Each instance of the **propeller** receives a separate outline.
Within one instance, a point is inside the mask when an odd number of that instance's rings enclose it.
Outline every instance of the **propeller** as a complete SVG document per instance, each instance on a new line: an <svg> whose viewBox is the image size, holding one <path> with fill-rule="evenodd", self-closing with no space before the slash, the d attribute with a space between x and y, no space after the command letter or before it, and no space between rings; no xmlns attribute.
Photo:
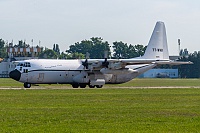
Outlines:
<svg viewBox="0 0 200 133"><path fill-rule="evenodd" d="M90 54L87 52L86 55L86 59L83 63L82 61L82 65L83 65L85 69L89 69L88 68L89 63L88 65L88 59Z"/></svg>
<svg viewBox="0 0 200 133"><path fill-rule="evenodd" d="M108 68L109 62L107 61L108 57L108 51L104 51L104 57L105 59L103 63L102 61L102 66Z"/></svg>

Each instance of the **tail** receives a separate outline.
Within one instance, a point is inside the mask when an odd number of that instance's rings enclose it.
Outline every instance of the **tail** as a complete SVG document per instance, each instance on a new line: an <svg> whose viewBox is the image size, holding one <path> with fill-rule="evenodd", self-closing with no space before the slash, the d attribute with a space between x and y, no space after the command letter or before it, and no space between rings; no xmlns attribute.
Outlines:
<svg viewBox="0 0 200 133"><path fill-rule="evenodd" d="M147 48L144 54L141 58L150 59L169 59L169 56L167 42L166 31L165 27L164 22L162 22L158 21L155 26L154 30L152 34L149 42L147 46Z"/></svg>

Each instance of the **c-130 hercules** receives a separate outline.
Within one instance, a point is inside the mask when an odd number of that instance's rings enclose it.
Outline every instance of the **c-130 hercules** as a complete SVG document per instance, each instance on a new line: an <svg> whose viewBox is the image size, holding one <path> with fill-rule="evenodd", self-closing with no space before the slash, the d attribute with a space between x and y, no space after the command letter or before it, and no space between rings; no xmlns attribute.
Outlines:
<svg viewBox="0 0 200 133"><path fill-rule="evenodd" d="M32 84L71 84L73 88L84 88L88 85L91 89L95 87L100 88L105 84L115 84L124 83L129 81L148 70L153 68L158 65L162 65L167 64L171 65L192 64L192 62L183 62L173 61L169 59L168 49L167 42L166 31L164 23L159 21L157 22L149 42L146 50L143 56L129 59L95 59L73 60L62 60L54 59L56 60L48 59L34 59L21 61L17 62L19 63L14 70L9 73L10 78L23 83L25 88L30 88Z"/></svg>

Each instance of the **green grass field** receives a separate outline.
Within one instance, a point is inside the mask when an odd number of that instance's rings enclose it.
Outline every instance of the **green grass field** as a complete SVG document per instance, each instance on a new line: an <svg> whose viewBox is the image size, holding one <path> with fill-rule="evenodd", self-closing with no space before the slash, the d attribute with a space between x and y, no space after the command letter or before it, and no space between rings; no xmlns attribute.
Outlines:
<svg viewBox="0 0 200 133"><path fill-rule="evenodd" d="M47 87L50 85L41 85L40 88L48 88L46 89L26 89L14 90L10 89L6 90L0 90L0 133L31 132L53 132L98 132L100 133L105 132L121 133L136 132L175 132L200 132L200 88L174 88L162 89L158 88L144 89L138 88L131 89L125 88L121 89L117 88L109 88L113 86L120 87L124 86L128 87L133 86L189 86L200 86L199 79L137 79L128 83L119 85L107 85L102 89L69 89L68 84L65 90L65 85L51 85L51 89ZM10 88L15 87L21 87L22 84L9 79L0 79L0 87L6 87Z"/></svg>
<svg viewBox="0 0 200 133"><path fill-rule="evenodd" d="M113 87L146 87L151 87L168 86L183 86L200 87L200 79L134 79L130 82L124 83L125 84L111 85L105 85L106 88ZM23 87L23 84L13 80L9 78L0 78L0 87L10 87L8 88L17 87ZM54 85L50 85L46 84L48 85L38 85L41 86L43 88L62 88L68 86L66 87L71 87L71 85L57 85L59 84ZM54 87L51 87L52 86Z"/></svg>

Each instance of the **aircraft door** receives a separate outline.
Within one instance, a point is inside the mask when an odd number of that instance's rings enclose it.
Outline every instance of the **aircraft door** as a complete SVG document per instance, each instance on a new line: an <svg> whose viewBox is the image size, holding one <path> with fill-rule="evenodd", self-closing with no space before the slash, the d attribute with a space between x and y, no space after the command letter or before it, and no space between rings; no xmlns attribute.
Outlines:
<svg viewBox="0 0 200 133"><path fill-rule="evenodd" d="M42 82L44 79L44 73L39 73L38 78L38 82Z"/></svg>

